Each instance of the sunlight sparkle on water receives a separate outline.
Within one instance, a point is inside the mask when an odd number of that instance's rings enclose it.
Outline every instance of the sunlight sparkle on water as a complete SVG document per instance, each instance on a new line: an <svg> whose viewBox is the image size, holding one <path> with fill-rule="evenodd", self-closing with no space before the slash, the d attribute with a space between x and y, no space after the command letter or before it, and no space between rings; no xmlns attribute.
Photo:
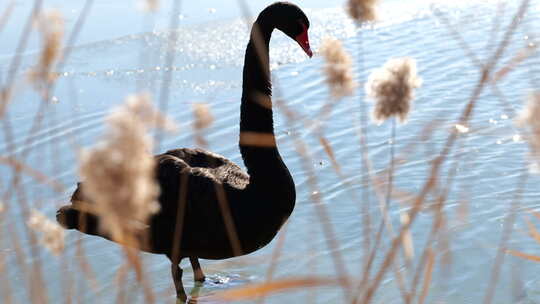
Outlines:
<svg viewBox="0 0 540 304"><path fill-rule="evenodd" d="M459 124L456 124L455 127L460 133L466 133L470 130L469 129L467 126Z"/></svg>

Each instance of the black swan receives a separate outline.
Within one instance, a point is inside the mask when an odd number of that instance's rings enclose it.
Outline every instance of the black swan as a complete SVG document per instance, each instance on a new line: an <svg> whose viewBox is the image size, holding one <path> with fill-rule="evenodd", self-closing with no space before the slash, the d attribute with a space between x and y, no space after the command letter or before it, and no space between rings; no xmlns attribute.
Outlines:
<svg viewBox="0 0 540 304"><path fill-rule="evenodd" d="M272 32L276 28L298 42L308 56L312 56L308 38L309 21L301 9L292 3L278 2L269 6L262 11L253 25L245 56L241 107L239 148L248 173L224 157L201 149L177 149L155 156L157 164L156 175L161 191L159 198L161 210L150 218L146 232L149 240L141 250L158 254L165 254L172 261L172 274L178 298L187 299L181 280L182 274L179 264L182 259L188 257L191 263L196 281L204 281L205 277L200 267L198 259L223 259L248 254L267 245L274 237L293 211L296 196L294 182L278 151L274 135L268 48ZM72 204L59 208L56 220L66 228L108 238L99 231L99 217L79 210L76 203L84 200L84 183L79 183L71 199Z"/></svg>

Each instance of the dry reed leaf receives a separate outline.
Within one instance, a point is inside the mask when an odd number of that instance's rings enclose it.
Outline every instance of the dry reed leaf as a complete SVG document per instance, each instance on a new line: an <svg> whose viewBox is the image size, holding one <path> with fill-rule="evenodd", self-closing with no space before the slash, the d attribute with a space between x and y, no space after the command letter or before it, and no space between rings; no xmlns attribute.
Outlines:
<svg viewBox="0 0 540 304"><path fill-rule="evenodd" d="M397 116L402 123L406 122L408 115L410 111L415 89L420 87L422 82L421 78L417 74L416 61L408 57L402 58L393 58L386 62L383 67L375 70L371 73L365 86L365 90L368 96L372 97L376 102L372 117L378 124L391 117Z"/></svg>
<svg viewBox="0 0 540 304"><path fill-rule="evenodd" d="M245 131L240 133L240 145L244 146L267 147L275 147L276 145L275 137L273 134L256 132Z"/></svg>
<svg viewBox="0 0 540 304"><path fill-rule="evenodd" d="M530 211L530 213L534 216L539 220L540 220L540 213L535 211Z"/></svg>
<svg viewBox="0 0 540 304"><path fill-rule="evenodd" d="M468 221L467 221L469 213L469 204L467 200L463 199L461 200L459 200L457 210L457 216L459 221L463 224L467 224Z"/></svg>
<svg viewBox="0 0 540 304"><path fill-rule="evenodd" d="M65 230L59 225L55 222L48 219L42 214L36 210L32 210L27 222L28 227L37 232L42 233L42 238L40 239L40 243L54 254L59 255L63 251L64 247L64 238Z"/></svg>
<svg viewBox="0 0 540 304"><path fill-rule="evenodd" d="M37 181L41 183L49 186L53 189L58 192L62 192L65 190L63 186L52 178L49 177L43 173L17 160L16 158L8 156L6 157L0 155L0 163L6 164L6 165L11 167L15 170L19 172L26 173Z"/></svg>
<svg viewBox="0 0 540 304"><path fill-rule="evenodd" d="M272 98L269 96L265 94L263 94L257 91L258 92L254 92L252 96L253 96L254 101L258 103L261 106L268 109L272 110ZM285 108L284 110L288 111L289 110ZM290 113L288 114L292 114L294 113Z"/></svg>
<svg viewBox="0 0 540 304"><path fill-rule="evenodd" d="M39 82L45 84L51 83L56 79L56 75L51 71L54 64L60 56L62 46L62 42L64 34L64 20L59 10L51 10L45 12L38 17L36 21L36 24L41 35L42 45L42 49L38 65L33 70L30 74L30 79L35 82Z"/></svg>
<svg viewBox="0 0 540 304"><path fill-rule="evenodd" d="M412 237L411 232L409 228L407 228L403 235L402 239L404 251L405 251L405 255L408 260L412 260L414 257L414 246ZM409 224L410 220L408 213L404 212L400 212L400 219L402 226L406 226Z"/></svg>
<svg viewBox="0 0 540 304"><path fill-rule="evenodd" d="M3 29L8 20L11 15L12 17L12 12L15 7L15 3L16 4L14 0L11 0L0 16L0 31Z"/></svg>
<svg viewBox="0 0 540 304"><path fill-rule="evenodd" d="M506 249L505 252L515 256L536 262L540 262L540 256L533 255L524 253L519 251L508 249Z"/></svg>
<svg viewBox="0 0 540 304"><path fill-rule="evenodd" d="M282 292L287 290L303 288L327 286L339 285L341 280L335 279L326 279L311 277L306 278L290 279L257 284L253 284L243 287L229 290L219 293L214 296L217 299L228 301L236 301L256 299L261 296L265 296L273 293Z"/></svg>
<svg viewBox="0 0 540 304"><path fill-rule="evenodd" d="M324 68L327 82L330 88L332 96L337 99L347 96L351 96L354 92L356 85L354 81L352 69L352 62L351 57L344 49L341 42L337 39L328 37L323 40L321 47L321 51L326 61Z"/></svg>
<svg viewBox="0 0 540 304"><path fill-rule="evenodd" d="M432 249L430 248L427 253L427 261L427 266L425 269L423 285L421 295L419 300L419 304L424 303L426 297L427 297L432 279L433 269L435 261L435 255Z"/></svg>
<svg viewBox="0 0 540 304"><path fill-rule="evenodd" d="M326 138L319 136L319 140L325 151L330 158L332 163L332 165L339 175L340 173L341 175L341 168L338 162L335 157L335 155L332 148Z"/></svg>
<svg viewBox="0 0 540 304"><path fill-rule="evenodd" d="M357 22L361 23L375 20L377 16L376 12L375 7L378 1L379 0L349 0L347 6L347 11L350 17Z"/></svg>
<svg viewBox="0 0 540 304"><path fill-rule="evenodd" d="M417 195L411 192L393 186L392 189L391 198L396 201L405 206L410 206L414 202L417 197ZM376 175L373 175L372 180L372 184L376 189L378 193L384 193L386 190L386 185L387 181L385 176L388 172L385 170ZM424 207L428 208L429 206Z"/></svg>
<svg viewBox="0 0 540 304"><path fill-rule="evenodd" d="M534 44L520 51L511 59L509 63L496 72L493 77L492 82L495 83L503 79L507 74L513 70L522 62L528 58L536 53L537 46L538 45Z"/></svg>
<svg viewBox="0 0 540 304"><path fill-rule="evenodd" d="M539 243L540 243L540 234L531 221L526 218L525 217L525 221L528 227L529 231L529 235L533 238Z"/></svg>
<svg viewBox="0 0 540 304"><path fill-rule="evenodd" d="M133 239L133 235L150 216L159 210L157 199L159 192L159 187L155 181L155 163L151 153L153 144L147 133L149 128L157 125L163 128L171 128L172 123L152 106L150 96L146 94L128 96L124 105L111 113L107 119L109 127L101 143L90 149L85 150L80 154L79 171L83 181L83 196L91 202L95 211L100 217L100 230L110 234L114 240L124 243Z"/></svg>

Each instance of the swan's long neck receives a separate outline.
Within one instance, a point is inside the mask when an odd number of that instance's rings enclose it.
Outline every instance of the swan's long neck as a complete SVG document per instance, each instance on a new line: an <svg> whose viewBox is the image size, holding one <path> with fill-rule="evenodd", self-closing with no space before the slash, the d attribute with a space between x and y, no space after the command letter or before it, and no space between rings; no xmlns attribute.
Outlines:
<svg viewBox="0 0 540 304"><path fill-rule="evenodd" d="M252 183L268 184L271 179L287 180L286 186L294 186L292 179L277 149L274 132L271 98L271 86L269 64L269 43L273 27L265 25L264 21L257 20L253 27L250 40L247 46L243 74L243 87L240 123L240 150Z"/></svg>
<svg viewBox="0 0 540 304"><path fill-rule="evenodd" d="M269 53L268 48L272 30L263 28L256 22L253 27L251 37L246 50L243 74L243 86L241 110L240 125L240 131L249 134L254 132L274 135L273 118L270 98L272 89L269 67ZM240 147L245 145L241 142Z"/></svg>

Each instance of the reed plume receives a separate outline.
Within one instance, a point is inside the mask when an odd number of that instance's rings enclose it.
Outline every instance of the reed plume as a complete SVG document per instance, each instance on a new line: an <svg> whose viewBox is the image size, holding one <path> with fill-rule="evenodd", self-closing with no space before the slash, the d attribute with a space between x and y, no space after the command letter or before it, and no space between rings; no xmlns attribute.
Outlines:
<svg viewBox="0 0 540 304"><path fill-rule="evenodd" d="M193 122L194 131L194 135L195 141L198 146L205 147L209 144L203 136L203 130L208 127L212 124L214 119L207 104L199 103L194 103L193 106L194 124Z"/></svg>
<svg viewBox="0 0 540 304"><path fill-rule="evenodd" d="M55 222L50 220L42 214L36 210L32 210L27 222L28 227L37 232L41 234L40 243L54 254L59 255L64 249L64 240L65 230L59 225Z"/></svg>
<svg viewBox="0 0 540 304"><path fill-rule="evenodd" d="M139 0L138 4L137 5L140 10L146 12L156 12L159 8L160 1L158 0Z"/></svg>
<svg viewBox="0 0 540 304"><path fill-rule="evenodd" d="M377 16L376 12L375 7L378 1L376 0L349 0L347 6L347 11L350 17L359 23L367 22L375 20Z"/></svg>
<svg viewBox="0 0 540 304"><path fill-rule="evenodd" d="M64 20L61 14L58 10L52 10L44 13L37 18L36 24L41 35L42 45L42 49L39 61L37 65L30 74L30 77L32 81L45 84L53 82L56 78L56 74L52 73L52 69L55 63L61 55L61 49L64 32Z"/></svg>
<svg viewBox="0 0 540 304"><path fill-rule="evenodd" d="M212 123L214 119L207 104L200 103L197 103L193 104L193 111L195 119L194 126L197 129L204 129L210 126Z"/></svg>
<svg viewBox="0 0 540 304"><path fill-rule="evenodd" d="M159 193L159 187L154 179L155 164L152 154L152 140L147 134L148 129L156 124L158 127L170 129L172 124L153 107L150 96L146 94L127 97L125 104L107 117L109 128L102 142L90 149L81 152L79 172L84 181L84 197L93 203L94 212L100 216L100 228L103 232L110 233L113 239L120 242L130 240L129 236L136 232L148 218L159 210L159 205L156 200Z"/></svg>
<svg viewBox="0 0 540 304"><path fill-rule="evenodd" d="M375 70L371 73L365 86L366 94L376 100L373 115L373 119L379 123L393 116L398 117L401 123L406 122L414 96L414 89L419 88L422 82L421 78L417 74L416 61L408 57L391 59L385 63L383 67Z"/></svg>
<svg viewBox="0 0 540 304"><path fill-rule="evenodd" d="M321 47L321 51L325 59L326 63L324 67L327 82L330 88L332 96L337 99L352 95L356 86L353 77L351 56L345 51L340 40L329 37L324 39Z"/></svg>
<svg viewBox="0 0 540 304"><path fill-rule="evenodd" d="M531 133L524 137L527 141L530 147L531 151L531 157L533 161L531 166L531 170L536 173L540 173L540 90L531 94L528 99L527 103L525 107L520 114L517 121L518 125L529 130Z"/></svg>

